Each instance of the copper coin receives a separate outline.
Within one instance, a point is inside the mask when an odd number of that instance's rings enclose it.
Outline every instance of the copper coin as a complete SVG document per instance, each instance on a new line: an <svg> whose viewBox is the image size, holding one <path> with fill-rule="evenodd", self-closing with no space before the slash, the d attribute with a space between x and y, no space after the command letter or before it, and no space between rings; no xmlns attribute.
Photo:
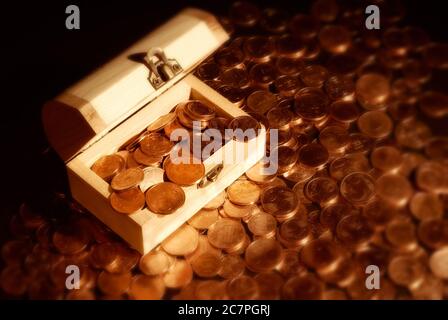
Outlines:
<svg viewBox="0 0 448 320"><path fill-rule="evenodd" d="M262 15L260 22L260 26L265 30L271 33L281 33L287 30L287 22L288 16L286 12L284 11L272 8L268 8L263 10Z"/></svg>
<svg viewBox="0 0 448 320"><path fill-rule="evenodd" d="M307 244L312 239L312 235L311 228L307 221L303 219L299 218L294 218L286 220L282 223L279 229L278 236L279 241L287 248L299 248Z"/></svg>
<svg viewBox="0 0 448 320"><path fill-rule="evenodd" d="M116 155L108 155L100 158L92 165L91 169L99 176L105 181L109 181L119 172L123 169L125 164L122 158Z"/></svg>
<svg viewBox="0 0 448 320"><path fill-rule="evenodd" d="M346 27L338 25L327 25L322 28L319 33L319 41L322 48L327 51L334 54L339 54L343 53L347 51L351 44L351 36L350 32Z"/></svg>
<svg viewBox="0 0 448 320"><path fill-rule="evenodd" d="M358 108L354 102L347 101L343 101L339 100L340 101L336 101L330 105L330 109L329 112L331 117L335 120L340 122L349 124L357 120L359 116L359 112Z"/></svg>
<svg viewBox="0 0 448 320"><path fill-rule="evenodd" d="M433 91L429 91L424 93L419 99L419 104L420 110L430 118L442 118L448 114L448 96L442 93Z"/></svg>
<svg viewBox="0 0 448 320"><path fill-rule="evenodd" d="M196 69L196 73L200 79L205 80L213 80L218 78L220 74L220 70L217 64L212 62L206 62L208 63L203 63Z"/></svg>
<svg viewBox="0 0 448 320"><path fill-rule="evenodd" d="M367 172L370 168L368 159L364 155L359 153L348 155L338 158L334 159L330 164L329 169L330 176L335 179L340 181L346 176L351 173L356 172Z"/></svg>
<svg viewBox="0 0 448 320"><path fill-rule="evenodd" d="M311 65L306 67L302 70L300 74L300 78L305 85L305 86L310 87L315 87L319 88L323 86L324 82L327 80L328 76L328 70L324 67L320 65Z"/></svg>
<svg viewBox="0 0 448 320"><path fill-rule="evenodd" d="M244 274L245 268L245 263L243 259L238 255L226 254L228 255L224 255L221 259L221 264L222 266L218 273L220 277L224 278L225 279L231 279L236 278Z"/></svg>
<svg viewBox="0 0 448 320"><path fill-rule="evenodd" d="M263 273L259 273L255 275L254 279L257 283L259 288L259 298L265 300L263 299L270 300L276 300L280 298L281 289L284 283L282 276L275 272L267 272Z"/></svg>
<svg viewBox="0 0 448 320"><path fill-rule="evenodd" d="M448 189L448 170L446 166L442 162L433 160L431 161L426 161L420 164L417 169L416 174L416 182L419 188L426 191L430 192L441 193L445 193Z"/></svg>
<svg viewBox="0 0 448 320"><path fill-rule="evenodd" d="M248 276L243 275L243 276L238 277L231 280L227 283L227 292L230 299L239 300L248 300L257 299L259 294L259 290L257 282L252 278Z"/></svg>
<svg viewBox="0 0 448 320"><path fill-rule="evenodd" d="M395 207L402 207L406 205L411 197L413 192L413 188L407 179L401 176L397 175L389 174L385 174L379 178L376 182L376 191L378 195L381 199L385 201L389 204Z"/></svg>
<svg viewBox="0 0 448 320"><path fill-rule="evenodd" d="M270 239L259 239L252 242L247 248L245 254L245 260L248 268L256 272L264 272L269 271L273 269L281 262L282 258L282 249L280 244L276 240Z"/></svg>
<svg viewBox="0 0 448 320"><path fill-rule="evenodd" d="M189 284L192 280L193 276L193 272L190 264L184 259L179 259L179 258L175 260L173 265L168 272L163 275L163 279L164 283L167 288L180 288L185 286Z"/></svg>
<svg viewBox="0 0 448 320"><path fill-rule="evenodd" d="M106 272L107 271L102 271L98 277L98 286L102 293L106 294L115 295L126 293L128 291L131 281L132 277L131 273L114 274Z"/></svg>
<svg viewBox="0 0 448 320"><path fill-rule="evenodd" d="M218 87L217 86L216 90L227 99L237 107L241 107L243 104L244 100L246 96L246 91L243 90L239 88L234 87L227 85L222 85Z"/></svg>
<svg viewBox="0 0 448 320"><path fill-rule="evenodd" d="M390 262L388 268L388 274L392 281L399 285L410 288L414 288L424 281L425 273L424 265L418 260L414 258L405 256L395 256Z"/></svg>
<svg viewBox="0 0 448 320"><path fill-rule="evenodd" d="M185 194L182 188L177 185L173 183L167 182L161 182L149 188L146 192L145 196L147 205L150 210L157 214L170 214L174 212L181 207L182 207L185 202Z"/></svg>
<svg viewBox="0 0 448 320"><path fill-rule="evenodd" d="M239 222L229 219L224 219L219 220L208 229L207 237L210 242L214 247L223 249L227 249L232 248L238 245L243 241L245 236L245 232L243 226Z"/></svg>
<svg viewBox="0 0 448 320"><path fill-rule="evenodd" d="M339 240L345 245L351 247L358 248L364 245L369 241L370 241L373 235L373 230L364 217L358 214L352 214L348 215L341 219L337 226L336 233Z"/></svg>
<svg viewBox="0 0 448 320"><path fill-rule="evenodd" d="M138 168L130 168L120 172L114 177L111 182L111 186L113 190L117 191L121 191L129 189L137 186L143 181L144 177L144 173L142 169Z"/></svg>
<svg viewBox="0 0 448 320"><path fill-rule="evenodd" d="M368 202L372 199L375 194L375 183L372 177L366 173L360 172L353 172L348 175L343 179L341 183L340 190L341 194L346 200L355 205L360 205L364 204Z"/></svg>
<svg viewBox="0 0 448 320"><path fill-rule="evenodd" d="M234 139L241 142L245 142L254 138L257 137L261 128L259 122L252 117L248 116L240 116L233 119L229 124L229 128L233 130L234 134Z"/></svg>
<svg viewBox="0 0 448 320"><path fill-rule="evenodd" d="M357 213L357 210L351 205L344 202L332 204L326 207L321 211L320 218L320 223L324 226L335 232L337 225L341 219L347 215Z"/></svg>
<svg viewBox="0 0 448 320"><path fill-rule="evenodd" d="M283 75L298 76L300 72L305 66L303 60L299 59L295 59L284 57L278 57L280 58L276 59L275 65L279 73Z"/></svg>
<svg viewBox="0 0 448 320"><path fill-rule="evenodd" d="M424 122L417 120L413 119L408 121L403 121L397 124L395 131L395 137L397 142L400 146L407 147L413 149L419 149L423 148L431 136L431 130Z"/></svg>
<svg viewBox="0 0 448 320"><path fill-rule="evenodd" d="M116 248L113 244L109 243L103 243L99 244L96 244L92 249L90 253L90 262L93 267L100 269L105 269L115 263L118 258L118 254Z"/></svg>
<svg viewBox="0 0 448 320"><path fill-rule="evenodd" d="M293 191L286 187L280 186L275 186L264 189L261 195L260 199L263 210L267 213L269 213L275 216L282 216L287 215L296 210L298 206L298 199L296 195Z"/></svg>
<svg viewBox="0 0 448 320"><path fill-rule="evenodd" d="M171 150L173 146L172 142L159 133L150 133L143 138L140 142L140 148L143 152L149 156L164 156L168 154Z"/></svg>
<svg viewBox="0 0 448 320"><path fill-rule="evenodd" d="M191 263L195 260L201 255L206 253L210 253L215 255L218 256L222 256L222 252L220 249L213 247L209 241L208 240L207 235L203 234L201 234L200 233L197 247L193 252L186 255L185 254L185 259L190 263Z"/></svg>
<svg viewBox="0 0 448 320"><path fill-rule="evenodd" d="M278 168L277 170L278 174L282 174L290 170L296 163L298 159L298 155L296 151L293 149L289 147L285 146L281 146L277 149L278 157Z"/></svg>
<svg viewBox="0 0 448 320"><path fill-rule="evenodd" d="M196 100L192 100L185 103L184 112L190 117L195 120L201 120L205 121L213 119L216 115L215 110L200 101Z"/></svg>
<svg viewBox="0 0 448 320"><path fill-rule="evenodd" d="M376 230L380 230L384 229L387 224L392 220L397 213L395 209L389 206L379 199L375 199L365 205L362 210L363 215L367 220Z"/></svg>
<svg viewBox="0 0 448 320"><path fill-rule="evenodd" d="M410 252L415 251L418 245L416 234L416 229L414 224L410 221L406 219L395 219L388 224L385 231L385 237L389 244L393 246L396 251L405 252Z"/></svg>
<svg viewBox="0 0 448 320"><path fill-rule="evenodd" d="M393 128L393 124L391 120L388 115L381 111L368 111L363 114L359 117L357 122L359 130L367 136L375 139L379 139L387 137L391 132Z"/></svg>
<svg viewBox="0 0 448 320"><path fill-rule="evenodd" d="M235 204L240 205L249 205L253 204L257 202L260 196L261 190L259 186L252 182L247 180L246 181L242 180L237 180L227 188L227 193L229 200Z"/></svg>
<svg viewBox="0 0 448 320"><path fill-rule="evenodd" d="M305 186L304 192L306 197L311 201L317 203L323 207L332 203L336 201L339 195L339 190L336 181L330 178L326 177L316 177L308 182Z"/></svg>
<svg viewBox="0 0 448 320"><path fill-rule="evenodd" d="M285 283L282 289L282 298L289 300L316 300L321 299L324 291L324 285L322 281L318 279L312 274L302 274L304 275L299 275L289 278Z"/></svg>
<svg viewBox="0 0 448 320"><path fill-rule="evenodd" d="M306 51L306 47L304 43L298 39L288 34L286 34L281 36L276 39L276 51L277 55L281 57L294 58L300 58L304 55Z"/></svg>
<svg viewBox="0 0 448 320"><path fill-rule="evenodd" d="M326 148L329 153L338 153L343 152L348 145L350 141L348 133L345 129L339 126L327 126L320 132L319 137L319 142Z"/></svg>
<svg viewBox="0 0 448 320"><path fill-rule="evenodd" d="M374 168L376 168L384 172L390 172L392 173L397 172L403 161L402 156L399 150L392 146L382 146L374 149L371 154L371 162Z"/></svg>
<svg viewBox="0 0 448 320"><path fill-rule="evenodd" d="M432 249L440 248L448 244L448 222L446 219L440 220L442 219L429 219L421 222L418 227L418 236L421 242L426 246Z"/></svg>
<svg viewBox="0 0 448 320"><path fill-rule="evenodd" d="M169 158L167 160L164 164L165 171L167 176L169 180L181 186L186 186L193 185L197 183L204 177L205 173L205 169L204 164L191 156L188 160L184 161L182 158L176 159L175 162Z"/></svg>
<svg viewBox="0 0 448 320"><path fill-rule="evenodd" d="M356 82L356 96L359 103L365 108L370 110L383 108L386 101L387 101L390 91L390 87L389 80L381 74L370 73L362 75Z"/></svg>
<svg viewBox="0 0 448 320"><path fill-rule="evenodd" d="M254 4L247 2L241 1L233 3L231 7L229 12L229 16L233 23L239 26L244 27L251 27L255 25L259 21L260 17L260 11Z"/></svg>
<svg viewBox="0 0 448 320"><path fill-rule="evenodd" d="M295 95L295 112L305 120L314 121L318 121L323 119L328 113L328 97L321 91L299 92Z"/></svg>
<svg viewBox="0 0 448 320"><path fill-rule="evenodd" d="M303 14L297 14L291 19L290 24L290 28L294 36L298 37L304 40L310 40L314 38L317 34L319 30L319 24L317 20L310 16Z"/></svg>
<svg viewBox="0 0 448 320"><path fill-rule="evenodd" d="M249 220L247 224L248 228L254 236L263 237L270 237L275 234L277 225L277 221L272 215L264 213L259 213L252 216Z"/></svg>
<svg viewBox="0 0 448 320"><path fill-rule="evenodd" d="M409 208L411 212L417 219L422 220L432 219L437 218L442 218L444 210L443 205L439 198L436 194L424 192L416 192L410 201Z"/></svg>
<svg viewBox="0 0 448 320"><path fill-rule="evenodd" d="M425 153L429 158L437 160L448 159L448 138L446 137L438 136L440 137L434 137L428 141L425 147Z"/></svg>
<svg viewBox="0 0 448 320"><path fill-rule="evenodd" d="M257 63L268 62L273 54L275 49L274 42L271 38L260 36L253 36L245 40L243 47L243 49L248 59Z"/></svg>
<svg viewBox="0 0 448 320"><path fill-rule="evenodd" d="M298 153L299 157L298 162L299 160L300 164L306 167L320 169L328 162L329 156L327 149L318 143L311 143L305 145L300 148Z"/></svg>
<svg viewBox="0 0 448 320"><path fill-rule="evenodd" d="M126 190L111 193L110 198L110 202L113 209L117 212L127 214L131 214L143 208L145 203L145 197L142 191L138 187L134 187Z"/></svg>
<svg viewBox="0 0 448 320"><path fill-rule="evenodd" d="M90 240L88 234L84 230L80 230L72 226L69 225L65 225L58 228L54 233L52 239L53 244L58 251L63 254L75 254L83 251L88 245Z"/></svg>
<svg viewBox="0 0 448 320"><path fill-rule="evenodd" d="M294 115L291 111L287 109L273 108L268 112L266 116L269 122L269 124L270 128L274 128L280 130L288 130Z"/></svg>
<svg viewBox="0 0 448 320"><path fill-rule="evenodd" d="M277 76L277 71L275 67L270 63L258 63L260 64L255 64L250 70L249 74L253 84L261 88L266 89L273 83Z"/></svg>
<svg viewBox="0 0 448 320"><path fill-rule="evenodd" d="M333 0L316 0L318 1L314 1L311 7L311 13L314 18L320 21L328 23L334 21L337 17L337 16L340 11L337 1Z"/></svg>
<svg viewBox="0 0 448 320"><path fill-rule="evenodd" d="M226 48L224 48L215 53L214 58L218 65L223 69L227 69L237 67L237 68L241 68L245 65L243 64L245 56L241 49L230 47Z"/></svg>
<svg viewBox="0 0 448 320"><path fill-rule="evenodd" d="M261 161L259 161L245 173L248 179L256 183L262 184L270 182L275 179L276 175L271 173L268 174L269 170L269 165L265 164Z"/></svg>
<svg viewBox="0 0 448 320"><path fill-rule="evenodd" d="M445 246L445 248L438 249L437 251L433 252L429 260L429 266L433 274L439 278L444 279L448 279L448 250Z"/></svg>
<svg viewBox="0 0 448 320"><path fill-rule="evenodd" d="M140 271L147 275L152 276L164 274L166 272L167 272L174 262L174 258L170 256L162 250L157 250L148 253L140 258L139 267Z"/></svg>
<svg viewBox="0 0 448 320"><path fill-rule="evenodd" d="M371 138L364 134L360 133L354 133L350 134L350 143L346 151L346 152L350 154L357 153L361 153L365 154L370 151L370 149L373 145L374 141Z"/></svg>
<svg viewBox="0 0 448 320"><path fill-rule="evenodd" d="M165 285L161 277L156 277L139 274L133 277L130 284L129 291L129 296L134 300L157 300L161 299L164 295L165 291Z"/></svg>
<svg viewBox="0 0 448 320"><path fill-rule="evenodd" d="M207 278L215 277L219 273L222 266L221 260L220 256L212 253L207 252L200 255L195 259L193 260L191 265L194 273L200 277Z"/></svg>
<svg viewBox="0 0 448 320"><path fill-rule="evenodd" d="M247 98L247 104L248 108L257 113L263 114L265 113L274 107L275 107L277 101L277 97L273 94L267 91L263 91L259 90L261 91L256 91L250 94Z"/></svg>
<svg viewBox="0 0 448 320"><path fill-rule="evenodd" d="M233 68L225 71L220 77L220 79L224 85L233 86L231 87L242 88L240 89L246 88L249 86L250 82L249 76L246 70L241 69L237 68Z"/></svg>
<svg viewBox="0 0 448 320"><path fill-rule="evenodd" d="M211 225L218 220L218 215L219 217L218 210L216 209L202 209L196 213L193 217L188 220L188 223L195 228L201 230L207 229Z"/></svg>
<svg viewBox="0 0 448 320"><path fill-rule="evenodd" d="M280 94L281 96L286 97L293 97L296 92L298 91L301 86L301 82L300 81L297 77L288 75L282 75L275 80L274 84L277 90Z"/></svg>

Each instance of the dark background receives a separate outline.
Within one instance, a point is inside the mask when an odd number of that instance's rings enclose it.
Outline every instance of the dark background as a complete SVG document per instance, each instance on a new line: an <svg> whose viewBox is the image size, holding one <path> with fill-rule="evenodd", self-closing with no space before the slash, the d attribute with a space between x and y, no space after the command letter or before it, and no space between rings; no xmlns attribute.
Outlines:
<svg viewBox="0 0 448 320"><path fill-rule="evenodd" d="M67 191L64 168L63 164L48 147L41 127L40 110L43 103L56 95L70 85L88 74L186 6L197 6L219 14L226 14L230 1L183 1L172 0L156 1L152 0L140 1L87 1L73 0L69 1L0 2L1 55L2 95L0 110L2 147L0 181L0 244L7 238L7 222L11 214L17 211L18 206L23 200L30 201L38 207L48 199L54 191ZM435 0L425 1L405 1L408 11L407 23L423 27L428 31L433 39L439 41L446 41L448 35L446 17L445 1ZM81 30L66 30L65 25L65 7L70 4L77 4L80 9ZM292 8L296 11L304 11L308 9L310 1L259 1L264 6Z"/></svg>

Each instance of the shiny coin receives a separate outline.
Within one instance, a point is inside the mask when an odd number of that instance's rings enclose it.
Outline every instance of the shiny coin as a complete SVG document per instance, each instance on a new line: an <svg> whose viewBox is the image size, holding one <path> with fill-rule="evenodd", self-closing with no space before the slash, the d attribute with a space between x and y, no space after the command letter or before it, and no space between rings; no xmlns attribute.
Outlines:
<svg viewBox="0 0 448 320"><path fill-rule="evenodd" d="M185 161L180 158L175 162L168 158L164 165L165 170L167 176L169 180L181 186L186 186L193 185L197 183L204 177L205 173L205 168L203 163L192 157Z"/></svg>
<svg viewBox="0 0 448 320"><path fill-rule="evenodd" d="M129 189L137 186L143 181L144 177L144 173L142 169L138 168L130 168L120 172L114 177L111 182L111 187L116 191L120 191Z"/></svg>
<svg viewBox="0 0 448 320"><path fill-rule="evenodd" d="M164 250L169 254L177 256L181 256L190 254L195 251L198 245L199 237L198 231L194 228L186 224L184 224L167 238L163 241L161 245Z"/></svg>
<svg viewBox="0 0 448 320"><path fill-rule="evenodd" d="M162 299L165 292L165 285L161 277L155 277L139 274L133 277L130 284L129 291L129 296L134 300L157 300Z"/></svg>
<svg viewBox="0 0 448 320"><path fill-rule="evenodd" d="M372 199L375 194L375 183L372 177L366 173L358 172L353 172L348 175L342 180L340 188L341 195L348 201L354 205L360 205L364 204L368 202Z"/></svg>
<svg viewBox="0 0 448 320"><path fill-rule="evenodd" d="M117 192L113 192L110 196L110 202L113 209L117 212L127 214L131 214L143 208L145 203L145 197L142 191L137 187Z"/></svg>
<svg viewBox="0 0 448 320"><path fill-rule="evenodd" d="M214 247L222 249L230 249L238 245L244 241L245 236L245 232L243 227L240 222L229 219L224 218L219 220L208 229L207 237L210 242Z"/></svg>
<svg viewBox="0 0 448 320"><path fill-rule="evenodd" d="M173 183L167 182L162 182L153 186L146 191L146 203L149 209L155 213L160 214L170 214L174 212L181 207L182 207L185 202L185 194L183 190L177 185Z"/></svg>
<svg viewBox="0 0 448 320"><path fill-rule="evenodd" d="M174 144L168 139L162 135L158 133L150 133L143 138L140 142L140 148L146 155L151 156L164 156L168 154L171 150Z"/></svg>
<svg viewBox="0 0 448 320"><path fill-rule="evenodd" d="M106 181L110 181L114 176L124 168L125 164L124 159L117 155L108 155L100 158L92 165L91 169L99 176Z"/></svg>
<svg viewBox="0 0 448 320"><path fill-rule="evenodd" d="M391 120L388 115L381 111L368 111L363 114L359 117L357 122L359 130L367 136L375 139L379 139L387 137L391 133L393 128L393 124Z"/></svg>
<svg viewBox="0 0 448 320"><path fill-rule="evenodd" d="M152 276L156 275L160 275L168 271L169 268L173 265L174 261L173 257L169 256L168 254L161 250L156 250L158 251L153 251L141 257L139 264L139 268L144 274Z"/></svg>
<svg viewBox="0 0 448 320"><path fill-rule="evenodd" d="M259 186L252 182L247 180L246 181L242 180L237 180L227 188L227 193L229 200L235 204L240 205L248 205L253 204L257 202L260 196L261 190Z"/></svg>
<svg viewBox="0 0 448 320"><path fill-rule="evenodd" d="M370 73L362 75L356 82L356 94L358 102L365 108L369 110L380 109L384 107L384 105L388 98L390 91L390 87L389 80L381 74Z"/></svg>
<svg viewBox="0 0 448 320"><path fill-rule="evenodd" d="M202 209L196 213L193 217L188 220L188 224L192 226L197 229L201 230L206 229L218 220L219 215L217 209Z"/></svg>
<svg viewBox="0 0 448 320"><path fill-rule="evenodd" d="M325 147L318 143L312 143L302 146L299 150L299 157L298 162L305 167L318 169L323 167L327 163L329 159L329 153Z"/></svg>

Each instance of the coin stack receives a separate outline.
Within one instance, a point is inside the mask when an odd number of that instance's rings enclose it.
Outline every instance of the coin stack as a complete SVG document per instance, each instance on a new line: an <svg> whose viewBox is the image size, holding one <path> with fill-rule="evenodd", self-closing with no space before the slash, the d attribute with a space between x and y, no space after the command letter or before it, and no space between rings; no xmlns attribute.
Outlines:
<svg viewBox="0 0 448 320"><path fill-rule="evenodd" d="M167 215L172 213L184 205L185 199L184 187L195 185L202 180L205 174L205 170L202 160L202 148L206 146L201 144L200 153L196 156L192 141L194 134L202 135L202 130L209 128L218 129L221 133L229 126L240 126L246 117L237 117L231 121L223 117L217 117L214 109L197 100L193 100L177 104L175 111L162 116L149 125L146 130L126 143L114 154L101 157L90 168L103 179L108 182L113 191L110 196L110 203L114 210L123 214L131 214L141 209L146 205L148 209L157 214ZM191 155L189 155L191 161L178 163L171 160L169 155L174 147L172 133L177 129L184 129L186 134L177 140L185 139L189 141ZM198 127L196 131L192 131L195 124ZM254 125L259 125L253 118ZM193 156L197 161L193 162Z"/></svg>
<svg viewBox="0 0 448 320"><path fill-rule="evenodd" d="M93 218L71 202L63 220L60 215L50 219L24 205L11 221L10 229L14 238L2 246L2 256L6 266L1 272L0 283L4 292L15 297L83 299L441 299L448 299L448 137L445 131L437 134L437 127L446 128L448 111L448 96L438 90L432 75L448 70L448 45L431 41L423 29L403 25L404 8L394 1L378 2L381 12L381 30L365 30L364 7L357 3L344 4L331 0L318 0L312 3L309 14L294 14L278 9L261 9L248 2L235 2L222 22L233 36L231 41L196 69L196 75L247 112L271 131L278 129L278 145L270 146L278 150L278 171L272 174L264 162L258 163L209 203L154 250L141 257ZM65 290L62 269L67 264L81 265L81 290ZM366 288L367 266L377 266L380 274L380 289ZM114 157L113 169L96 172L107 181L112 181L124 167L124 161ZM164 155L148 152L138 138L135 143L148 158ZM188 127L188 118L179 125ZM127 184L119 179L118 188ZM158 205L159 199L149 202Z"/></svg>

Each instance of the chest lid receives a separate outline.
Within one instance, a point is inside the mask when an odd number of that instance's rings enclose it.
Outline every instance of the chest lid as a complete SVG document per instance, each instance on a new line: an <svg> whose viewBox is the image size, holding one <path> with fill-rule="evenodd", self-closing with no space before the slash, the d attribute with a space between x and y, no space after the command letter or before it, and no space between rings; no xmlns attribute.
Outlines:
<svg viewBox="0 0 448 320"><path fill-rule="evenodd" d="M117 125L161 94L191 71L199 63L211 54L228 39L228 35L213 15L201 10L190 8L184 10L87 77L63 92L58 96L45 104L42 113L44 128L49 142L63 160L68 161L97 141Z"/></svg>

